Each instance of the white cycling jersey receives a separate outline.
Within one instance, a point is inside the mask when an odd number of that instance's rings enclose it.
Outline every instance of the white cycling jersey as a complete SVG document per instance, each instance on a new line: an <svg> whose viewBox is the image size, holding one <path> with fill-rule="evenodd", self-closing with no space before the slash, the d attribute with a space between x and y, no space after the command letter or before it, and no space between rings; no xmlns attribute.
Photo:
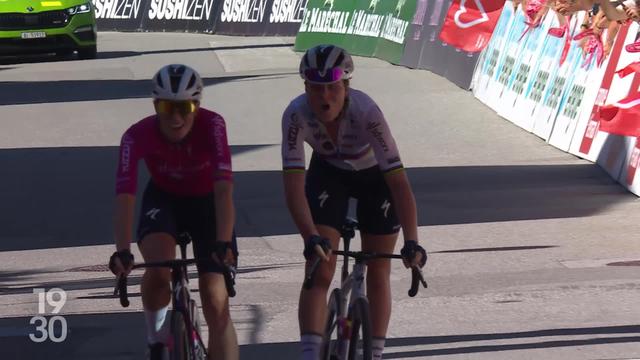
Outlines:
<svg viewBox="0 0 640 360"><path fill-rule="evenodd" d="M308 103L306 94L302 94L293 100L285 110L282 120L282 157L284 170L305 170L305 156L303 142L307 142L320 158L339 168L352 171L365 169L378 165L383 172L389 172L403 167L396 144L385 119L377 104L364 92L349 88L348 93L348 100L345 104L346 108L340 121L337 137L337 144L333 142L324 124L315 117Z"/></svg>

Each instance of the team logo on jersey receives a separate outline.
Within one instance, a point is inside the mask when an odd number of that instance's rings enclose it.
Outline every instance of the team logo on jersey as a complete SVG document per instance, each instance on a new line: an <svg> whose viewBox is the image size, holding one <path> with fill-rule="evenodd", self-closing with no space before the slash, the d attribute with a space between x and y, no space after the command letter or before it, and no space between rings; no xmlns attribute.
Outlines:
<svg viewBox="0 0 640 360"><path fill-rule="evenodd" d="M389 201L386 198L384 202L381 207L381 208L384 214L384 217L387 218L388 216L388 211L391 205Z"/></svg>
<svg viewBox="0 0 640 360"><path fill-rule="evenodd" d="M381 124L377 122L369 122L367 125L367 130L371 132L372 136L377 140L385 152L389 151L389 149L388 145L387 145L382 133L379 129L379 128Z"/></svg>
<svg viewBox="0 0 640 360"><path fill-rule="evenodd" d="M320 201L320 208L322 208L325 202L328 198L329 196L326 190L322 192L322 193L318 198Z"/></svg>
<svg viewBox="0 0 640 360"><path fill-rule="evenodd" d="M150 210L146 213L147 216L153 220L157 220L156 219L157 214L160 212L160 209L156 208L154 208Z"/></svg>

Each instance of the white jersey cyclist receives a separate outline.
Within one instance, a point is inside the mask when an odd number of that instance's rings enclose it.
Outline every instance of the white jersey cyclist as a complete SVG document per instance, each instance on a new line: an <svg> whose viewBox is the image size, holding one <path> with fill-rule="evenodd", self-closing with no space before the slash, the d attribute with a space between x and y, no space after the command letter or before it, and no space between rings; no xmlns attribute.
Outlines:
<svg viewBox="0 0 640 360"><path fill-rule="evenodd" d="M308 143L319 157L332 165L341 169L358 171L378 165L382 172L387 173L403 168L397 147L384 116L374 100L361 91L350 88L341 119L336 144L332 141L324 124L315 118L304 94L294 99L288 106L283 115L282 126L283 135L282 154L284 171L295 171L304 170L305 164L304 142Z"/></svg>

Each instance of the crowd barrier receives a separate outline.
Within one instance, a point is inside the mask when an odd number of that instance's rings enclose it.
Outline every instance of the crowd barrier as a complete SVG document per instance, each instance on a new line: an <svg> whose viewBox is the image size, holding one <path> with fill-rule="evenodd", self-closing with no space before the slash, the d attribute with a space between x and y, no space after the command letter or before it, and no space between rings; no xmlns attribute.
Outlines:
<svg viewBox="0 0 640 360"><path fill-rule="evenodd" d="M452 0L309 0L305 13L296 38L295 49L301 51L318 44L331 43L339 45L356 55L377 57L393 63L413 68L427 69L444 77L461 87L469 89L474 68L478 58L478 54L466 53L446 45L437 38Z"/></svg>
<svg viewBox="0 0 640 360"><path fill-rule="evenodd" d="M99 30L130 31L175 31L257 36L261 35L296 36L296 50L301 51L321 43L333 43L343 46L355 55L379 57L392 63L414 68L427 69L448 79L462 88L469 89L478 53L467 53L443 43L439 36L452 0L132 0L93 0Z"/></svg>
<svg viewBox="0 0 640 360"><path fill-rule="evenodd" d="M99 30L134 31L177 31L259 36L264 35L295 36L300 25L305 9L307 0L93 0Z"/></svg>
<svg viewBox="0 0 640 360"><path fill-rule="evenodd" d="M640 180L634 177L640 153L640 144L637 140L638 133L629 136L617 135L620 131L608 123L603 127L607 132L601 131L602 122L600 112L603 106L616 103L637 91L640 80L636 73L622 78L615 71L625 67L639 57L625 50L625 45L635 42L638 32L638 23L621 25L609 55L599 65L598 57L585 55L574 36L580 33L583 14L573 16L563 37L549 35L550 29L559 29L558 16L552 11L548 12L540 26L522 36L526 28L525 17L521 9L514 10L512 3L507 1L490 42L481 54L472 79L473 94L503 117L560 149L599 164L613 177L635 194L640 194Z"/></svg>

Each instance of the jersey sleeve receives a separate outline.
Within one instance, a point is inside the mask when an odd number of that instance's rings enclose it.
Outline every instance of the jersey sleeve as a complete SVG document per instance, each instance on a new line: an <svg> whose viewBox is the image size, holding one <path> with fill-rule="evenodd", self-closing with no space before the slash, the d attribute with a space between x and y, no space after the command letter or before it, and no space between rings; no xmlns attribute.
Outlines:
<svg viewBox="0 0 640 360"><path fill-rule="evenodd" d="M302 119L290 105L285 111L282 118L282 141L281 146L283 169L286 172L299 172L305 170L304 132Z"/></svg>
<svg viewBox="0 0 640 360"><path fill-rule="evenodd" d="M218 116L212 120L211 130L213 137L213 153L214 165L213 170L214 172L213 177L214 181L218 181L223 180L228 181L232 181L232 166L230 150L227 137L226 124L223 118Z"/></svg>
<svg viewBox="0 0 640 360"><path fill-rule="evenodd" d="M377 105L373 105L366 113L365 136L367 136L372 147L377 161L380 168L383 173L389 173L403 168L403 166L397 146L384 116Z"/></svg>
<svg viewBox="0 0 640 360"><path fill-rule="evenodd" d="M116 194L130 194L135 195L137 186L138 164L140 157L140 147L137 143L134 134L134 129L132 127L123 134L119 149L119 157L116 178Z"/></svg>

